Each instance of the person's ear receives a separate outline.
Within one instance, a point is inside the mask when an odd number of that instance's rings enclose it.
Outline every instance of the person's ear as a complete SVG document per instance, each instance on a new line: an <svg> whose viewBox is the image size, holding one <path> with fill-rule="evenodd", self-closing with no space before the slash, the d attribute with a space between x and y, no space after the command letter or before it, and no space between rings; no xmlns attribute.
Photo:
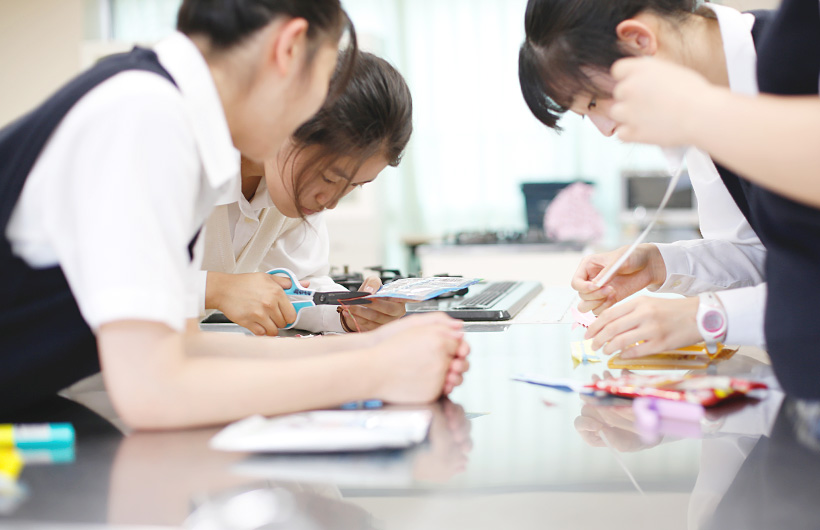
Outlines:
<svg viewBox="0 0 820 530"><path fill-rule="evenodd" d="M616 26L616 33L619 44L624 51L636 56L654 56L658 49L658 43L656 34L650 26L643 21L634 18L625 20L620 23Z"/></svg>
<svg viewBox="0 0 820 530"><path fill-rule="evenodd" d="M308 22L302 18L293 18L274 28L267 43L267 63L282 77L286 77L301 69L301 62L305 60L308 44Z"/></svg>

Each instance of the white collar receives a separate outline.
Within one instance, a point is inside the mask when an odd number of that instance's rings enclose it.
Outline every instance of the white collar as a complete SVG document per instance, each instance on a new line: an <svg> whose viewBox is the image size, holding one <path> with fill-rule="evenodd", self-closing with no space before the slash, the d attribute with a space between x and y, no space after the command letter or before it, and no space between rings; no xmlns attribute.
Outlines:
<svg viewBox="0 0 820 530"><path fill-rule="evenodd" d="M180 90L188 118L191 124L205 173L211 186L217 189L232 181L239 182L240 152L234 147L222 104L208 66L198 49L188 37L178 31L156 44L154 48L163 67L170 73Z"/></svg>
<svg viewBox="0 0 820 530"><path fill-rule="evenodd" d="M233 186L223 194L216 204L223 205L237 204L241 213L246 217L253 218L257 218L261 210L275 206L269 193L265 178L263 176L251 200L247 200L241 190L241 184L238 186ZM238 179L240 183L242 179Z"/></svg>
<svg viewBox="0 0 820 530"><path fill-rule="evenodd" d="M703 6L710 8L717 17L721 33L731 92L754 96L758 94L758 88L756 72L756 63L757 59L755 46L751 31L755 22L755 17L750 13L742 13L730 7L708 3Z"/></svg>
<svg viewBox="0 0 820 530"><path fill-rule="evenodd" d="M717 18L720 28L730 87L731 92L749 95L757 95L758 89L756 71L756 50L751 31L755 21L754 15L747 13L742 13L730 7L708 3L702 5L713 10ZM674 174L679 166L682 165L689 148L668 148L663 150L670 172Z"/></svg>

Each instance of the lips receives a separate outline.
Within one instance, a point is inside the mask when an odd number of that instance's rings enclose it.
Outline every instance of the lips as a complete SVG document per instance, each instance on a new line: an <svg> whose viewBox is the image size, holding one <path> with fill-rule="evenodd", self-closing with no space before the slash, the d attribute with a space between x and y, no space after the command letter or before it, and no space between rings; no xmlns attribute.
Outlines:
<svg viewBox="0 0 820 530"><path fill-rule="evenodd" d="M303 215L308 216L318 213L318 211L311 210L309 209L303 208L302 211Z"/></svg>

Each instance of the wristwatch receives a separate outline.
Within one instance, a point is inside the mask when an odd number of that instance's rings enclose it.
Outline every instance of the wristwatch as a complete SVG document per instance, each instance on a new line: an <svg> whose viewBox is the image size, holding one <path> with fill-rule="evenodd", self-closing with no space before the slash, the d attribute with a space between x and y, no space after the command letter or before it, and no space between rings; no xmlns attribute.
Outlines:
<svg viewBox="0 0 820 530"><path fill-rule="evenodd" d="M727 332L727 317L726 312L722 304L716 295L711 293L701 293L699 296L699 304L696 318L698 330L706 344L707 352L713 354L717 352L717 343L724 340Z"/></svg>

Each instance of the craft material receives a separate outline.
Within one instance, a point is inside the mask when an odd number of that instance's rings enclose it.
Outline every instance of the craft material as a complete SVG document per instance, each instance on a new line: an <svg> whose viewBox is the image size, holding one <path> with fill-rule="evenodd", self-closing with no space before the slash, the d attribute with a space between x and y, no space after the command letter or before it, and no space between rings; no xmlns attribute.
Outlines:
<svg viewBox="0 0 820 530"><path fill-rule="evenodd" d="M0 447L16 447L20 449L35 448L62 447L73 445L75 438L74 427L69 423L35 423L33 424L0 424Z"/></svg>
<svg viewBox="0 0 820 530"><path fill-rule="evenodd" d="M613 369L644 370L691 370L704 369L711 365L731 358L736 352L738 348L728 348L719 343L716 353L712 354L708 352L704 343L698 344L655 354L636 358L622 358L625 350L612 356L607 363L608 368Z"/></svg>
<svg viewBox="0 0 820 530"><path fill-rule="evenodd" d="M376 293L367 298L392 298L413 301L422 301L429 300L443 294L463 289L481 281L481 278L441 277L430 277L426 278L404 278L393 281L385 285Z"/></svg>

